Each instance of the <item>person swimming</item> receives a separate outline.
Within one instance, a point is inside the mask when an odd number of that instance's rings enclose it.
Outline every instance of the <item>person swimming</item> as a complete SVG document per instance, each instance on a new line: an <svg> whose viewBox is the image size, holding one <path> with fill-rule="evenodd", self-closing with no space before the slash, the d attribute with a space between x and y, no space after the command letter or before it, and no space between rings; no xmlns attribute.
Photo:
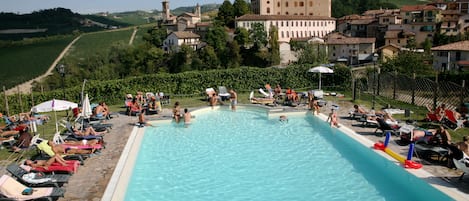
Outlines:
<svg viewBox="0 0 469 201"><path fill-rule="evenodd" d="M282 122L288 122L288 119L286 115L282 115L279 117L279 121Z"/></svg>

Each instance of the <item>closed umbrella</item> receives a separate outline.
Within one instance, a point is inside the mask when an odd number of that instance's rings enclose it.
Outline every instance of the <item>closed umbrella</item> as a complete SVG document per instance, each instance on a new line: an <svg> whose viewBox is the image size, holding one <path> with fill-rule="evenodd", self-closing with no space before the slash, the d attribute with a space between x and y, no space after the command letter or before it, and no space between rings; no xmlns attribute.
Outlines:
<svg viewBox="0 0 469 201"><path fill-rule="evenodd" d="M83 118L90 118L91 114L92 116L92 111L90 102L88 94L86 94L83 101L82 106L82 114L81 114Z"/></svg>
<svg viewBox="0 0 469 201"><path fill-rule="evenodd" d="M323 66L319 66L311 68L308 71L308 72L319 73L319 90L321 90L321 74L324 73L331 73L335 72L331 69L327 67Z"/></svg>

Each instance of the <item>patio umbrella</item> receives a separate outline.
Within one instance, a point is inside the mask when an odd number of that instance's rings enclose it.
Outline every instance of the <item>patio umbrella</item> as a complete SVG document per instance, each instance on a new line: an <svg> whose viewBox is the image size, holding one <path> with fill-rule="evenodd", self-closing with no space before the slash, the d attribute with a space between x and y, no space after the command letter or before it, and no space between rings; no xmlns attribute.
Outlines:
<svg viewBox="0 0 469 201"><path fill-rule="evenodd" d="M333 70L327 67L323 66L315 66L317 67L310 68L308 71L308 72L319 73L319 90L321 90L321 74L324 73L333 73Z"/></svg>
<svg viewBox="0 0 469 201"><path fill-rule="evenodd" d="M54 99L39 104L31 108L31 111L35 113L48 112L54 111L54 113L56 121L56 130L58 133L58 128L56 111L60 111L67 110L69 109L78 107L78 104L71 102L63 100L58 100Z"/></svg>
<svg viewBox="0 0 469 201"><path fill-rule="evenodd" d="M90 118L91 114L92 116L92 111L89 98L88 94L86 94L83 100L82 105L82 114L81 114L83 118Z"/></svg>

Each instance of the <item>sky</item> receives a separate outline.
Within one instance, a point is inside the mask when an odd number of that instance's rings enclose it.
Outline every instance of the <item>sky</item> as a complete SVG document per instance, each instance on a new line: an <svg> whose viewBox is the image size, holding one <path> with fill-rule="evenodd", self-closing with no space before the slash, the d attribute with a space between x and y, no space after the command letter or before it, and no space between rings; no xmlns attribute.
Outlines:
<svg viewBox="0 0 469 201"><path fill-rule="evenodd" d="M71 9L73 12L83 14L89 14L101 12L117 12L141 10L162 10L162 0L0 0L0 12L10 12L23 14L41 10L59 7ZM199 5L215 3L220 4L225 0L169 0L170 9L174 9L178 7L187 6L195 6L198 2Z"/></svg>

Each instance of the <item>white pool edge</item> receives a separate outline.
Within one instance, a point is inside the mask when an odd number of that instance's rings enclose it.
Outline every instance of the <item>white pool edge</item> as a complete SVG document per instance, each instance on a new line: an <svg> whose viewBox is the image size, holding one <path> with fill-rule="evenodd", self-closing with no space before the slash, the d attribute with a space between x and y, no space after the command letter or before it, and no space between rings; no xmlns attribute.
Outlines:
<svg viewBox="0 0 469 201"><path fill-rule="evenodd" d="M130 179L135 162L143 136L145 128L134 127L130 136L127 142L106 189L101 201L119 201L124 200L128 183ZM469 200L469 194L466 194L458 190L453 185L449 184L430 173L422 169L406 169L406 171L425 181L429 184L455 200ZM358 142L371 149L375 142L357 133L344 125L339 124L341 128L336 128ZM390 156L381 150L372 150L376 153L386 158L394 163L394 164L403 168L400 162ZM309 111L300 111L296 112L280 112L274 115L294 115L307 114ZM199 113L214 110L209 107L207 108L202 108L192 112L192 114L197 114ZM315 116L324 121L328 120L325 114L320 114ZM158 120L157 122L169 122L172 120ZM219 107L215 107L214 109L219 109Z"/></svg>
<svg viewBox="0 0 469 201"><path fill-rule="evenodd" d="M362 144L366 147L368 147L378 154L386 158L391 161L396 165L401 167L411 174L425 181L430 185L439 190L450 197L455 200L469 200L469 194L466 194L460 191L455 187L441 179L435 176L427 171L423 169L407 169L403 167L401 163L381 150L372 149L375 143L369 139L362 135L358 134L354 131L347 127L343 125L339 124L340 128L336 128L348 136ZM326 121L328 117L323 114L316 115L322 120Z"/></svg>

